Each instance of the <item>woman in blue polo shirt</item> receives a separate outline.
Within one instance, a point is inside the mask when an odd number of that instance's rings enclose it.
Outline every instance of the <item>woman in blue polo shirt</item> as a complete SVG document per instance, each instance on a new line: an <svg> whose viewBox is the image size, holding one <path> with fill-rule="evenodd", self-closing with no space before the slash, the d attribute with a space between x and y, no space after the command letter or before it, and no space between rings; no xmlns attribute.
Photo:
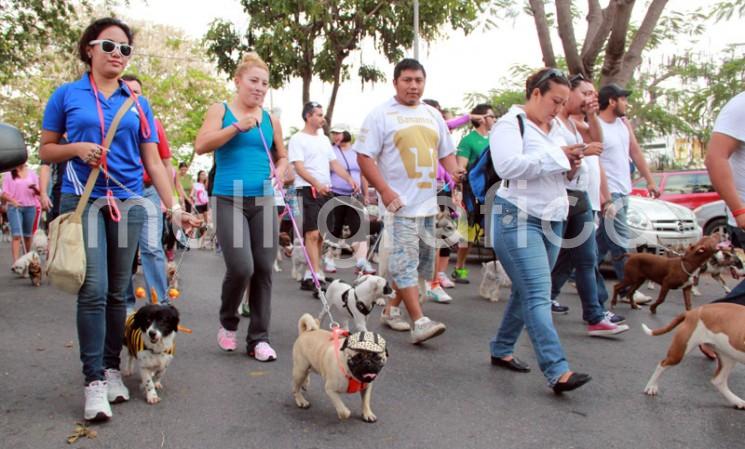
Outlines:
<svg viewBox="0 0 745 449"><path fill-rule="evenodd" d="M246 341L248 354L261 362L276 361L276 353L269 343L269 330L273 265L277 252L278 222L270 176L269 149L273 148L279 180L283 180L288 163L279 120L263 109L262 105L269 86L269 70L265 62L254 52L245 54L235 73L236 94L230 102L218 103L211 105L195 141L195 152L200 155L214 151L216 169L212 190L216 203L214 218L217 237L222 249L226 270L221 292L220 325L217 336L218 346L225 351L235 351L237 347L237 331L239 319L236 313L247 287L249 291L250 322ZM270 223L271 229L265 228L265 223Z"/></svg>
<svg viewBox="0 0 745 449"><path fill-rule="evenodd" d="M63 179L60 213L72 211L77 205L92 168L101 165L103 169L97 180L82 219L86 258L86 279L78 294L77 307L77 325L81 358L85 380L85 420L105 420L112 416L109 402L128 401L129 392L122 382L119 368L125 320L125 296L140 230L146 215L144 207L154 207L142 198L143 165L150 175L162 201L176 219L188 227L199 222L193 216L181 213L173 203L168 178L157 152L157 135L149 103L142 97L137 97L134 106L124 114L109 149L102 147L104 137L120 107L133 93L119 78L126 67L132 52L132 33L129 27L117 19L105 18L94 22L86 28L78 44L79 57L90 69L77 81L62 85L50 96L43 119L40 158L51 163L68 161ZM120 233L126 233L125 244L120 244ZM61 144L63 134L67 135L67 143Z"/></svg>

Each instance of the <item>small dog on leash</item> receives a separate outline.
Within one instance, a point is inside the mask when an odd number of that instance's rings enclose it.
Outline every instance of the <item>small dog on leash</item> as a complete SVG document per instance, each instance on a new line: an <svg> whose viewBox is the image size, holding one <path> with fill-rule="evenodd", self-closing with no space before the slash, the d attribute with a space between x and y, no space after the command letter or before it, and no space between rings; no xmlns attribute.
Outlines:
<svg viewBox="0 0 745 449"><path fill-rule="evenodd" d="M273 268L274 272L281 272L282 270L280 263L284 258L291 258L293 249L292 241L289 234L286 232L280 232L278 236L278 249L276 257L274 263Z"/></svg>
<svg viewBox="0 0 745 449"><path fill-rule="evenodd" d="M20 257L12 264L11 269L15 274L21 277L28 277L32 265L39 267L39 274L41 267L41 260L39 256L36 252L32 250Z"/></svg>
<svg viewBox="0 0 745 449"><path fill-rule="evenodd" d="M175 353L175 336L178 329L179 319L179 312L175 307L169 304L150 304L142 307L128 317L125 326L124 340L129 354L127 369L124 375L130 375L133 371L134 359L138 361L141 381L141 385L145 393L147 402L152 405L161 401L157 391L162 389L161 381Z"/></svg>
<svg viewBox="0 0 745 449"><path fill-rule="evenodd" d="M336 279L328 287L325 294L330 306L344 315L342 326L350 331L349 324L350 317L354 325L353 331L367 331L367 318L372 311L375 305L385 306L385 297L392 295L393 291L383 277L372 275L363 275L356 279L353 286Z"/></svg>
<svg viewBox="0 0 745 449"><path fill-rule="evenodd" d="M2 233L2 241L5 242L11 242L12 239L10 226L8 222L3 222L0 229L1 229Z"/></svg>
<svg viewBox="0 0 745 449"><path fill-rule="evenodd" d="M499 260L495 260L486 263L482 263L482 279L479 288L479 292L480 296L493 302L498 302L500 299L500 287L511 287L512 284L510 279Z"/></svg>
<svg viewBox="0 0 745 449"><path fill-rule="evenodd" d="M200 229L201 234L199 238L198 243L200 249L211 250L215 250L216 234L214 224L210 223L205 223Z"/></svg>
<svg viewBox="0 0 745 449"><path fill-rule="evenodd" d="M48 239L46 234L43 230L39 229L33 236L32 240L31 249L35 251L41 256L46 256L48 251Z"/></svg>
<svg viewBox="0 0 745 449"><path fill-rule="evenodd" d="M325 391L333 403L339 419L344 420L351 416L351 412L341 400L340 393L360 393L362 400L362 419L369 423L377 422L377 418L370 408L373 383L387 362L388 354L385 341L382 336L371 332L360 332L348 336L340 335L335 339L332 332L320 329L318 321L306 313L299 318L298 327L299 335L293 346L293 395L296 405L300 408L307 409L312 404L302 395L310 383L309 375L312 371L320 374L324 381Z"/></svg>
<svg viewBox="0 0 745 449"><path fill-rule="evenodd" d="M295 241L292 247L291 254L292 269L291 274L292 278L297 281L301 281L305 272L308 267L303 250L299 240L295 238Z"/></svg>
<svg viewBox="0 0 745 449"><path fill-rule="evenodd" d="M738 256L735 251L731 246L723 247L720 244L720 251L717 251L704 265L701 269L698 275L694 277L692 292L693 296L701 296L701 292L697 289L701 275L707 274L719 283L727 295L731 290L721 275L729 271L735 279L739 278L739 273L743 268L743 262Z"/></svg>
<svg viewBox="0 0 745 449"><path fill-rule="evenodd" d="M179 281L177 266L175 262L171 261L167 262L166 270L168 286L170 288L178 289Z"/></svg>
<svg viewBox="0 0 745 449"><path fill-rule="evenodd" d="M643 330L647 335L658 336L669 332L677 328L666 357L659 363L644 389L644 393L651 396L657 395L659 390L658 383L660 377L667 368L677 365L688 352L702 344L708 344L717 355L718 365L714 376L711 381L729 403L738 409L745 409L745 401L733 393L728 387L728 377L737 362L745 364L745 344L742 325L745 321L745 308L738 304L728 303L714 303L701 306L678 315L667 325L653 331L643 324Z"/></svg>

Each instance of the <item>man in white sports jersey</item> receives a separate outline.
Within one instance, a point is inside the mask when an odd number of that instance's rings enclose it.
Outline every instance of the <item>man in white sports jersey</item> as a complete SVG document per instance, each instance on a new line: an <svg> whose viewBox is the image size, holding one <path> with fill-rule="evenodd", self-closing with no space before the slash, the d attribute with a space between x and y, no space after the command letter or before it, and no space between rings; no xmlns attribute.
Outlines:
<svg viewBox="0 0 745 449"><path fill-rule="evenodd" d="M386 271L395 284L396 296L386 307L381 318L382 322L395 330L404 331L412 327L403 320L398 306L403 302L413 323L410 340L417 344L441 334L446 330L446 326L423 315L418 299L420 294L418 285L420 279L431 280L434 274L435 248L433 240L435 215L438 211L436 174L438 160L457 182L465 171L458 168L455 156L455 148L446 125L438 110L421 102L427 75L422 65L414 59L404 59L395 66L393 79L396 95L369 113L364 122L354 148L358 155L358 162L363 175L379 193L386 211L385 230L392 242Z"/></svg>
<svg viewBox="0 0 745 449"><path fill-rule="evenodd" d="M629 157L633 161L641 174L647 180L647 188L651 196L656 198L660 195L630 124L626 118L628 104L627 97L632 93L615 84L610 84L601 88L598 95L600 110L599 116L603 137L603 151L599 158L606 175L608 187L611 197L603 199L601 220L597 235L598 251L598 260L602 261L607 251L611 252L615 274L619 280L623 279L624 265L625 260L622 256L626 254L630 234L626 218L628 205L628 196L632 189ZM637 291L634 296L636 303L641 304L650 302L652 298Z"/></svg>

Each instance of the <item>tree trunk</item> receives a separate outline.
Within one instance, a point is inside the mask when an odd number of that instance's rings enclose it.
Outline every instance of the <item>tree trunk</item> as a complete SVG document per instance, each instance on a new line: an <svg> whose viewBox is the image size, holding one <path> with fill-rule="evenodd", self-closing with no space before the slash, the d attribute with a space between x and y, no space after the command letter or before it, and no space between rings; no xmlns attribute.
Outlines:
<svg viewBox="0 0 745 449"><path fill-rule="evenodd" d="M595 66L598 56L609 36L611 28L618 6L618 2L613 0L609 4L604 10L600 6L598 0L588 0L589 9L587 18L588 26L587 32L581 53L583 67L585 68L587 76L591 78L594 76Z"/></svg>
<svg viewBox="0 0 745 449"><path fill-rule="evenodd" d="M570 74L575 74L579 73L586 75L581 59L579 55L572 20L572 15L571 10L572 0L556 0L557 22L559 35L562 43L568 68Z"/></svg>
<svg viewBox="0 0 745 449"><path fill-rule="evenodd" d="M552 46L550 33L544 7L543 0L529 0L530 5L533 15L536 27L544 63L548 67L556 67L556 61Z"/></svg>
<svg viewBox="0 0 745 449"><path fill-rule="evenodd" d="M658 21L668 1L669 0L653 0L648 9L644 19L640 27L637 31L623 59L620 71L613 81L623 85L627 84L630 80L634 71L641 63L641 55L651 36L652 32Z"/></svg>
<svg viewBox="0 0 745 449"><path fill-rule="evenodd" d="M341 81L341 75L343 58L339 59L337 58L335 65L334 73L334 77L332 85L332 90L328 105L326 109L326 119L327 123L326 128L330 127L333 122L332 121L335 105L336 100Z"/></svg>
<svg viewBox="0 0 745 449"><path fill-rule="evenodd" d="M625 42L629 23L635 0L614 0L618 4L612 26L612 30L606 48L605 59L601 74L601 86L615 81L621 70L622 62L625 50Z"/></svg>

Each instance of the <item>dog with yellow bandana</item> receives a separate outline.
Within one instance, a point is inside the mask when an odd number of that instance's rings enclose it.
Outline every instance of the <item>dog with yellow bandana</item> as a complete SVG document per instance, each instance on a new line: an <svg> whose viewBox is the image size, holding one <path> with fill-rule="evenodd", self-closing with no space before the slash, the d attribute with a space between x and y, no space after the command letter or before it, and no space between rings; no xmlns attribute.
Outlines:
<svg viewBox="0 0 745 449"><path fill-rule="evenodd" d="M371 409L372 384L386 363L388 355L385 341L380 335L370 332L358 332L347 336L340 328L332 332L320 329L319 322L309 314L303 314L298 323L299 335L293 347L293 395L297 406L301 408L310 408L310 402L304 397L303 392L309 384L309 376L311 371L318 373L324 380L324 389L334 405L339 419L344 420L350 417L351 413L340 398L341 393L360 393L362 401L362 418L365 422L372 423L378 421Z"/></svg>

